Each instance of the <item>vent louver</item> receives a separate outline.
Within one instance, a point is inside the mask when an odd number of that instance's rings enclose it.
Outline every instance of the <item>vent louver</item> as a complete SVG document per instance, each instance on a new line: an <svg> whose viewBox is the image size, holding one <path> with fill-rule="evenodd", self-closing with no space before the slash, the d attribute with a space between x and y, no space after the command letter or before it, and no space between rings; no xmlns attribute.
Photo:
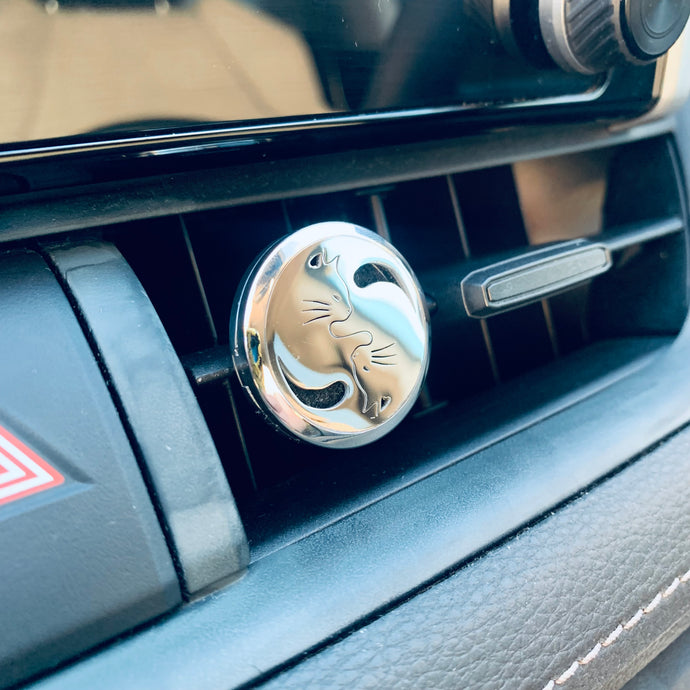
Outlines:
<svg viewBox="0 0 690 690"><path fill-rule="evenodd" d="M315 195L128 224L106 231L139 275L190 376L235 494L255 556L338 518L492 442L642 366L648 357L678 334L687 312L684 212L674 154L665 138L628 146L365 189ZM228 325L233 298L242 275L257 255L279 237L306 225L326 220L343 220L373 229L390 240L408 260L427 293L431 313L432 355L427 383L412 414L388 437L363 449L335 452L296 443L268 426L245 398L230 368ZM559 283L494 315L469 316L463 302L462 282L467 276L510 259L520 260L543 244L584 239L608 251L610 265L598 275Z"/></svg>

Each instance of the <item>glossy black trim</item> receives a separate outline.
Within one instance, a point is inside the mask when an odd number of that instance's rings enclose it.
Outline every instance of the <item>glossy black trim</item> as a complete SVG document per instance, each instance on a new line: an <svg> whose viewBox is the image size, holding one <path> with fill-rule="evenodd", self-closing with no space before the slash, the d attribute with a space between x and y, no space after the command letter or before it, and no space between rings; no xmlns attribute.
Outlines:
<svg viewBox="0 0 690 690"><path fill-rule="evenodd" d="M176 156L129 161L113 156L96 160L66 161L57 167L54 159L12 169L28 177L26 184L44 185L41 191L12 193L0 198L0 243L58 233L71 232L147 218L277 200L284 198L364 188L506 164L525 158L551 156L619 144L665 134L673 127L673 119L665 118L630 129L618 128L611 130L603 122L543 127L526 127L487 132L474 136L421 141L392 146L384 144L357 148L353 146L327 155L325 151L292 158L267 146L260 161L234 165L235 160L229 154ZM144 165L163 162L177 164L166 169ZM0 186L3 181L3 170L0 165Z"/></svg>
<svg viewBox="0 0 690 690"><path fill-rule="evenodd" d="M381 145L383 136L388 144L456 136L504 126L590 120L598 118L622 118L640 116L655 104L653 89L656 67L651 65L644 67L626 67L613 70L599 88L586 93L522 103L514 101L496 104L480 103L375 111L356 114L342 114L284 118L267 121L243 121L134 132L124 132L116 137L112 132L0 145L0 163L18 164L49 159L134 160L139 162L152 159L183 159L192 154L233 155L233 162L265 157L266 146L272 151L287 150L290 155L357 146ZM152 167L169 167L167 162Z"/></svg>

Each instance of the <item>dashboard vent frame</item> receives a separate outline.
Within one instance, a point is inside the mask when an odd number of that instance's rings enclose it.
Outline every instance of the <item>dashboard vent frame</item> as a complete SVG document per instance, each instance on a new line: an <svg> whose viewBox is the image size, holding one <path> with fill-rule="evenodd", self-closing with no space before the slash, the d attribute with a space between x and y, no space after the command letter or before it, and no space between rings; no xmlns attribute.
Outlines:
<svg viewBox="0 0 690 690"><path fill-rule="evenodd" d="M597 305L606 303L608 289L601 290L589 324L578 323L591 298L591 282L499 316L476 320L463 315L459 295L462 279L471 269L530 249L511 165L382 186L195 213L107 229L103 234L120 248L146 287L182 360L213 435L241 513L255 559L440 469L442 448L459 444L473 452L645 366L654 352L669 344L681 326L686 314L684 221L677 167L668 141L661 138L612 149L607 200L602 210L603 237L616 261L630 251L677 257L672 280L662 282L655 298L669 307L657 322L644 326L654 306L644 305L647 316L630 328L609 323ZM225 319L243 270L265 246L290 230L325 219L351 221L373 229L394 243L412 264L428 294L432 312L432 363L429 378L413 415L393 437L349 456L308 448L266 428L241 393L230 368ZM621 190L629 184L630 159L658 161L665 173L653 181L652 200L636 209L620 207ZM502 199L483 214L475 208L480 190L502 189ZM149 275L151 254L163 251L161 262L169 278L155 286ZM615 287L620 304L612 306L625 312L638 294ZM477 424L459 424L457 433L448 435L449 419L474 415ZM422 240L433 233L434 247L423 248L419 238L420 218L428 220ZM534 336L526 345L516 349L513 334L518 328ZM438 360L465 363L461 371L438 366ZM501 232L501 242L491 242L491 232ZM431 437L419 445L414 440L421 434ZM351 478L337 465L347 465ZM594 282L612 282L609 275ZM191 307L195 318L185 319ZM196 303L181 309L183 301Z"/></svg>

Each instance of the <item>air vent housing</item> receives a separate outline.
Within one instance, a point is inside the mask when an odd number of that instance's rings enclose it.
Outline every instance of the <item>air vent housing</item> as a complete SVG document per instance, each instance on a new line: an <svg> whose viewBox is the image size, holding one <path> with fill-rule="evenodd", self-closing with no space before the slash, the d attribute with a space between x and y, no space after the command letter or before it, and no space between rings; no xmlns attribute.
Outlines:
<svg viewBox="0 0 690 690"><path fill-rule="evenodd" d="M687 312L685 210L674 150L666 138L640 143L374 187L298 197L125 224L103 230L104 237L115 242L146 288L190 377L226 471L256 557L437 470L454 461L588 395L640 367L679 332ZM341 220L368 227L389 238L411 264L426 291L432 312L432 356L427 382L412 413L391 435L364 449L333 452L300 444L267 426L242 393L230 366L228 327L233 298L244 271L267 246L290 231L324 220ZM462 299L461 281L473 270L533 251L536 246L582 239L600 243L610 252L611 269L489 318L470 318Z"/></svg>

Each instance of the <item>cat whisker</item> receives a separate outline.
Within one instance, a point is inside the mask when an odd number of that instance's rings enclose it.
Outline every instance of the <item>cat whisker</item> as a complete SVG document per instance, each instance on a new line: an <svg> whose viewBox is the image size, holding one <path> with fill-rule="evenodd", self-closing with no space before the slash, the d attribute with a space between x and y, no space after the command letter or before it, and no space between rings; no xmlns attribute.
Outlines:
<svg viewBox="0 0 690 690"><path fill-rule="evenodd" d="M315 308L303 309L302 311L303 313L310 312L330 312L330 309L326 308L314 307Z"/></svg>
<svg viewBox="0 0 690 690"><path fill-rule="evenodd" d="M396 357L395 353L391 354L384 355L376 354L372 354L372 359L382 359Z"/></svg>
<svg viewBox="0 0 690 690"><path fill-rule="evenodd" d="M387 349L391 347L396 343L392 342L387 345L370 351L373 353L380 352Z"/></svg>
<svg viewBox="0 0 690 690"><path fill-rule="evenodd" d="M317 316L303 323L303 325L306 325L320 319L327 318L331 315L329 314L325 314L323 315Z"/></svg>
<svg viewBox="0 0 690 690"><path fill-rule="evenodd" d="M375 364L379 366L394 366L397 364L388 362L383 362L372 360L372 364Z"/></svg>
<svg viewBox="0 0 690 690"><path fill-rule="evenodd" d="M304 299L306 300L301 300L306 303L310 303L319 304L324 306L328 306L328 303L323 301L317 300L308 300Z"/></svg>

